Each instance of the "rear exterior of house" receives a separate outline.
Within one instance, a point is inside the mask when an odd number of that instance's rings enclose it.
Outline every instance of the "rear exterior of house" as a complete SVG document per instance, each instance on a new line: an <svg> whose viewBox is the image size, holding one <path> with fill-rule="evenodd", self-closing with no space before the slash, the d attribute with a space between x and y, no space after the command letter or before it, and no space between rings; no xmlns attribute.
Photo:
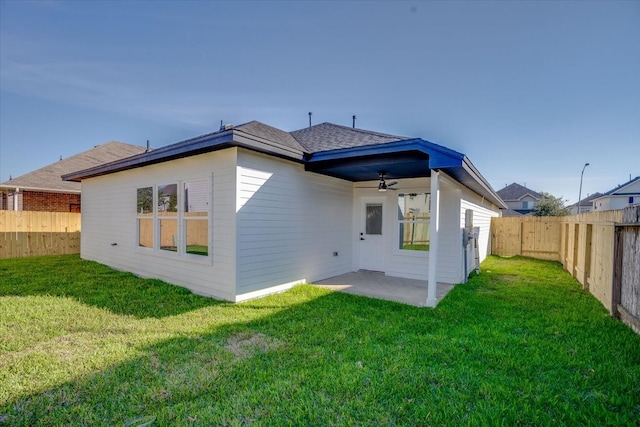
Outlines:
<svg viewBox="0 0 640 427"><path fill-rule="evenodd" d="M390 276L413 278L454 284L464 282L468 274L488 253L490 217L499 215L500 201L474 191L455 178L444 170L425 169L406 177L399 174L387 191L378 191L382 178L367 172L368 180L356 179L351 171L367 169L361 165L344 166L352 180L337 176L335 159L329 164L311 167L308 148L290 138L290 134L253 122L242 126L156 153L154 159L146 154L111 168L77 172L65 178L83 181L81 257L144 276L162 279L201 294L231 301L240 301L284 290L296 284L307 283L361 269L381 271ZM393 168L387 154L375 158L369 155L357 157L377 170L382 167ZM212 138L218 138L213 151L202 146ZM349 136L353 131L338 127L330 130Z"/></svg>

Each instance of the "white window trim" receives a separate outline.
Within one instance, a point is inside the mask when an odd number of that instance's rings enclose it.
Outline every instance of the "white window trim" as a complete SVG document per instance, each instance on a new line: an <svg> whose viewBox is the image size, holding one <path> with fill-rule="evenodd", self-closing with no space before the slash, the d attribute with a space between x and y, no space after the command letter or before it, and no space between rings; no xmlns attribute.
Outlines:
<svg viewBox="0 0 640 427"><path fill-rule="evenodd" d="M140 188L151 187L153 195L153 214L150 218L153 222L153 247L145 247L139 245L139 234L140 230L139 221L140 217L136 215L135 219L136 223L136 232L134 238L134 245L136 252L148 254L172 260L186 261L201 264L213 265L213 236L212 232L213 226L213 176L194 179L182 180L173 181L177 186L177 210L176 215L167 218L177 221L177 239L176 243L177 247L176 251L165 250L160 248L161 241L160 236L160 218L158 215L158 201L157 193L159 185L171 185L169 184L153 184L136 186L136 190ZM187 253L182 244L186 239L185 234L186 230L185 225L185 219L193 220L193 217L185 217L183 204L184 196L184 183L191 181L204 180L205 178L208 182L207 195L207 201L208 205L207 218L197 219L196 220L208 222L207 229L208 254L207 256Z"/></svg>
<svg viewBox="0 0 640 427"><path fill-rule="evenodd" d="M398 247L397 240L400 234L400 224L429 224L431 220L425 220L423 219L417 220L395 219L395 233L394 242L392 253L395 255L423 258L428 258L430 251L426 251L407 249L402 249ZM430 194L429 191L422 190L410 191L408 190L400 194L406 195L412 193L421 194ZM398 199L399 194L395 198L395 207L397 207ZM429 244L431 243L429 240Z"/></svg>

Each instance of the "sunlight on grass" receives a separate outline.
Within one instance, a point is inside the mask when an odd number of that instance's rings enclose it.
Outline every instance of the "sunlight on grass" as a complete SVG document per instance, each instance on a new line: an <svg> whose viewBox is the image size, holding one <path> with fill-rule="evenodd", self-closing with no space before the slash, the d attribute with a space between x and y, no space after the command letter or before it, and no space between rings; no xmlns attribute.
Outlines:
<svg viewBox="0 0 640 427"><path fill-rule="evenodd" d="M153 425L374 425L551 425L631 425L640 418L640 337L612 317L557 264L520 258L488 258L483 264L483 273L454 289L434 310L332 292L307 285L279 294L234 305L196 296L180 288L154 280L143 279L71 256L0 260L0 424L21 426L44 425L123 425L146 421Z"/></svg>

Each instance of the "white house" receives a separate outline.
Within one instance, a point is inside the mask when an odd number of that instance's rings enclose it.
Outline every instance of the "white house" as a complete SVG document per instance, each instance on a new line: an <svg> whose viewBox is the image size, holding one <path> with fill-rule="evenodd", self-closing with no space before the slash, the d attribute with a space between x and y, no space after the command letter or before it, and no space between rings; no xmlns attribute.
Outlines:
<svg viewBox="0 0 640 427"><path fill-rule="evenodd" d="M596 192L596 193L589 195L578 202L568 206L570 215L575 215L579 213L578 210L582 213L587 213L592 211L593 205L593 200L602 196L603 196L600 192Z"/></svg>
<svg viewBox="0 0 640 427"><path fill-rule="evenodd" d="M232 301L240 301L284 290L298 283L308 283L360 269L382 271L385 275L429 280L427 306L436 306L436 283L463 283L477 263L473 247L477 245L479 262L488 254L490 219L506 206L465 155L419 138L401 137L325 123L290 133L253 121L140 154L118 161L65 175L64 180L83 182L81 257L140 275L162 279L204 295Z"/></svg>
<svg viewBox="0 0 640 427"><path fill-rule="evenodd" d="M592 200L593 207L593 211L599 211L623 209L631 205L640 203L640 176L639 176L607 192Z"/></svg>

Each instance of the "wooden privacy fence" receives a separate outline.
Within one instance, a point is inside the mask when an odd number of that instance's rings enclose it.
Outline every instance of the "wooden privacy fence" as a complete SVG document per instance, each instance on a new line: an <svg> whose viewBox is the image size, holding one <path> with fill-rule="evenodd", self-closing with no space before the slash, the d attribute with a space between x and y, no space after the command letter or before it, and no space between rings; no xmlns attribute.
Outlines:
<svg viewBox="0 0 640 427"><path fill-rule="evenodd" d="M80 252L81 213L55 212L15 211L8 211L0 210L0 259L44 255L74 254Z"/></svg>
<svg viewBox="0 0 640 427"><path fill-rule="evenodd" d="M640 214L640 206L636 205L622 210L595 212L563 217L533 217L527 216L499 218L493 218L491 226L491 253L501 256L523 255L541 259L560 261L564 267L614 315L626 316L626 322L631 324L640 320L640 240L638 222Z"/></svg>
<svg viewBox="0 0 640 427"><path fill-rule="evenodd" d="M628 208L624 210L623 220L622 224L616 224L614 244L614 263L613 290L613 313L618 315L623 321L631 326L640 335L640 206L635 206L634 209Z"/></svg>

